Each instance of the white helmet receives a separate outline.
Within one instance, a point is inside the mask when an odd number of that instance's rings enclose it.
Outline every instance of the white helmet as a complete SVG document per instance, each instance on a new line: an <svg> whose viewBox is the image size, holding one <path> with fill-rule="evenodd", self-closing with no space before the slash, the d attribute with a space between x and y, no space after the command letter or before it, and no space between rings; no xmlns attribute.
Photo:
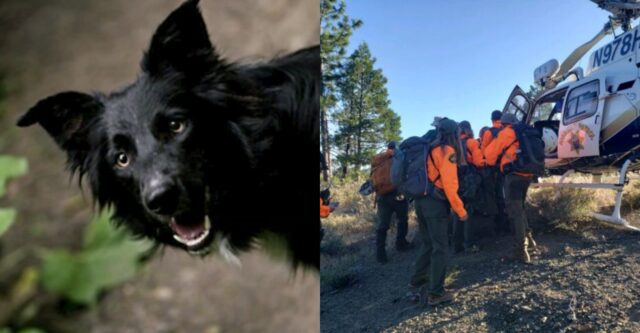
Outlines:
<svg viewBox="0 0 640 333"><path fill-rule="evenodd" d="M558 144L558 136L554 130L550 128L547 127L543 127L542 132L542 139L544 143L544 149L545 155L550 155L555 152L556 152Z"/></svg>

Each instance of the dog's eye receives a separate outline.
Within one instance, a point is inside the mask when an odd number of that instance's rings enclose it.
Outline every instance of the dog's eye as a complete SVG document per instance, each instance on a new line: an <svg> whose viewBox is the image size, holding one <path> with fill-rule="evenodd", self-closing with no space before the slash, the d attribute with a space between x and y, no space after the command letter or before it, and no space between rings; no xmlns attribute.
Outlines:
<svg viewBox="0 0 640 333"><path fill-rule="evenodd" d="M116 157L116 166L120 168L125 168L129 165L130 161L128 157L125 153L121 152L122 153L118 153Z"/></svg>
<svg viewBox="0 0 640 333"><path fill-rule="evenodd" d="M168 124L169 129L174 133L180 133L184 131L185 127L185 122L181 120L170 120Z"/></svg>

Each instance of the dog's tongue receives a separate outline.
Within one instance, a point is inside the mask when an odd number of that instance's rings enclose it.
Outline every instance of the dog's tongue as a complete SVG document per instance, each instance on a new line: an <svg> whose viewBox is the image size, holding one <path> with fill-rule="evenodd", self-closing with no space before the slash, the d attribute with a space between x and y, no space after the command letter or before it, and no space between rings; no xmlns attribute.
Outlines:
<svg viewBox="0 0 640 333"><path fill-rule="evenodd" d="M195 224L187 225L179 224L173 219L170 224L171 229L179 236L184 239L194 239L196 238L205 231L204 223Z"/></svg>

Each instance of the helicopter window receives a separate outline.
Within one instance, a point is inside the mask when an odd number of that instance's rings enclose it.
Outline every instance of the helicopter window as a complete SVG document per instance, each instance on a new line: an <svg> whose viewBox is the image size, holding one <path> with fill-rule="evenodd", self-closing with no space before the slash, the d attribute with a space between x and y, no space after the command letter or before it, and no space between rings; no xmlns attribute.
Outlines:
<svg viewBox="0 0 640 333"><path fill-rule="evenodd" d="M575 88L569 93L564 114L564 123L566 124L590 117L591 116L596 113L598 105L599 83L597 79L588 83Z"/></svg>
<svg viewBox="0 0 640 333"><path fill-rule="evenodd" d="M516 95L511 99L507 108L505 112L509 113L514 114L519 121L523 121L524 118L529 107L529 103L524 97L520 95Z"/></svg>
<svg viewBox="0 0 640 333"><path fill-rule="evenodd" d="M560 120L561 116L561 112L563 105L564 97L567 91L568 90L564 89L542 97L536 104L531 118L530 123L534 124L536 122L541 121L556 120Z"/></svg>

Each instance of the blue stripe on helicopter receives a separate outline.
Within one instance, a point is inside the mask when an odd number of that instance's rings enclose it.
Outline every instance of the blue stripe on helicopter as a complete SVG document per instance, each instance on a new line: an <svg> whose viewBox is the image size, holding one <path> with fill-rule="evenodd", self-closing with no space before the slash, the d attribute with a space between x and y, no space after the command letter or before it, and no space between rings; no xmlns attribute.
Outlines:
<svg viewBox="0 0 640 333"><path fill-rule="evenodd" d="M623 153L628 151L639 145L640 145L640 117L637 117L608 140L601 146L601 155L605 155Z"/></svg>

